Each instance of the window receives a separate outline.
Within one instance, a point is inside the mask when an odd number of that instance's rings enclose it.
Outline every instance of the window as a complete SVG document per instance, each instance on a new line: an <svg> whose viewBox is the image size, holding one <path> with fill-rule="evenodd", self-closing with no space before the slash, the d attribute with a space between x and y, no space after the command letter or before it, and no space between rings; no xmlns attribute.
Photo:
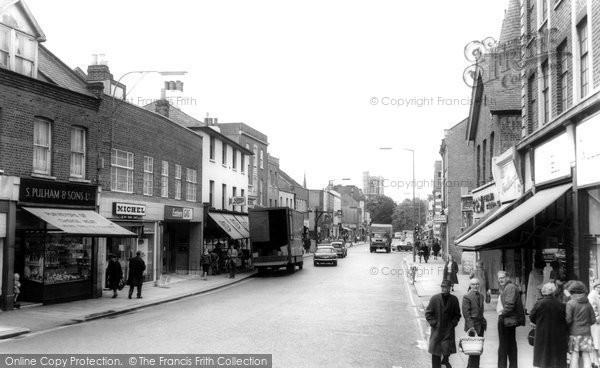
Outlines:
<svg viewBox="0 0 600 368"><path fill-rule="evenodd" d="M558 102L558 112L559 114L565 111L568 107L568 90L569 86L568 77L568 68L569 54L566 48L567 44L565 40L557 49L558 65L557 71L559 80L558 81L557 91L559 95Z"/></svg>
<svg viewBox="0 0 600 368"><path fill-rule="evenodd" d="M215 160L215 138L212 136L210 136L210 149L209 156L210 160Z"/></svg>
<svg viewBox="0 0 600 368"><path fill-rule="evenodd" d="M180 200L181 198L182 191L181 180L182 170L181 165L176 164L175 167L175 199Z"/></svg>
<svg viewBox="0 0 600 368"><path fill-rule="evenodd" d="M260 168L263 169L264 169L264 156L263 152L265 151L261 150L260 153Z"/></svg>
<svg viewBox="0 0 600 368"><path fill-rule="evenodd" d="M162 161L161 180L161 197L168 197L169 191L168 185L169 183L169 163L166 161Z"/></svg>
<svg viewBox="0 0 600 368"><path fill-rule="evenodd" d="M529 101L528 108L528 133L532 133L536 129L537 125L537 118L536 120L537 113L536 88L536 78L535 73L532 73L528 80L528 103Z"/></svg>
<svg viewBox="0 0 600 368"><path fill-rule="evenodd" d="M143 194L147 196L153 196L153 157L144 156L143 179Z"/></svg>
<svg viewBox="0 0 600 368"><path fill-rule="evenodd" d="M477 148L477 176L477 185L478 187L481 183L480 179L481 177L481 166L480 168L481 162L481 158L480 145L478 145Z"/></svg>
<svg viewBox="0 0 600 368"><path fill-rule="evenodd" d="M50 175L51 163L51 124L49 121L38 118L34 123L33 148L33 172L39 174Z"/></svg>
<svg viewBox="0 0 600 368"><path fill-rule="evenodd" d="M550 98L549 93L549 88L548 61L545 61L542 65L541 69L542 73L542 99L543 107L543 124L549 123L549 102Z"/></svg>
<svg viewBox="0 0 600 368"><path fill-rule="evenodd" d="M232 166L233 170L237 170L237 149L235 148L233 148L232 153Z"/></svg>
<svg viewBox="0 0 600 368"><path fill-rule="evenodd" d="M492 165L494 153L494 139L495 133L493 132L491 132L490 137L490 173L489 180L491 181L493 180L493 176L492 169L493 165Z"/></svg>
<svg viewBox="0 0 600 368"><path fill-rule="evenodd" d="M241 173L244 174L245 172L245 155L242 151L240 155L241 160L241 164L240 169L241 167Z"/></svg>
<svg viewBox="0 0 600 368"><path fill-rule="evenodd" d="M541 0L542 6L542 22L544 22L548 17L548 0Z"/></svg>
<svg viewBox="0 0 600 368"><path fill-rule="evenodd" d="M209 207L214 207L214 181L210 180L209 183Z"/></svg>
<svg viewBox="0 0 600 368"><path fill-rule="evenodd" d="M269 206L272 207L272 199L269 199Z"/></svg>
<svg viewBox="0 0 600 368"><path fill-rule="evenodd" d="M241 189L241 197L245 198L245 190L243 189ZM243 205L242 208L243 210Z"/></svg>
<svg viewBox="0 0 600 368"><path fill-rule="evenodd" d="M121 192L133 193L133 180L134 158L133 153L116 149L113 149L111 159L111 190Z"/></svg>
<svg viewBox="0 0 600 368"><path fill-rule="evenodd" d="M85 177L86 148L86 130L80 127L72 127L71 132L71 159L70 176L72 177L84 179Z"/></svg>
<svg viewBox="0 0 600 368"><path fill-rule="evenodd" d="M579 47L580 65L580 85L581 83L580 96L581 98L585 97L589 91L589 73L588 46L588 40L587 19L584 19L577 27Z"/></svg>
<svg viewBox="0 0 600 368"><path fill-rule="evenodd" d="M222 209L226 209L226 202L227 190L227 186L226 184L222 184Z"/></svg>
<svg viewBox="0 0 600 368"><path fill-rule="evenodd" d="M263 205L263 193L264 181L262 178L259 183L259 205Z"/></svg>
<svg viewBox="0 0 600 368"><path fill-rule="evenodd" d="M232 197L236 197L237 195L237 187L233 187L232 190ZM235 206L233 206L234 211L235 210Z"/></svg>
<svg viewBox="0 0 600 368"><path fill-rule="evenodd" d="M186 168L186 200L195 202L196 201L197 179L197 174L196 170L192 169Z"/></svg>
<svg viewBox="0 0 600 368"><path fill-rule="evenodd" d="M253 152L254 153L253 160L253 165L256 169L257 166L258 158L258 150L257 145L254 145Z"/></svg>
<svg viewBox="0 0 600 368"><path fill-rule="evenodd" d="M487 140L484 139L482 145L482 179L485 184L486 178L486 161L487 151L486 153L487 147Z"/></svg>
<svg viewBox="0 0 600 368"><path fill-rule="evenodd" d="M223 142L222 147L222 163L223 165L227 165L227 144Z"/></svg>
<svg viewBox="0 0 600 368"><path fill-rule="evenodd" d="M16 30L0 25L0 67L6 68L31 77L36 77L36 67L37 41L34 39Z"/></svg>

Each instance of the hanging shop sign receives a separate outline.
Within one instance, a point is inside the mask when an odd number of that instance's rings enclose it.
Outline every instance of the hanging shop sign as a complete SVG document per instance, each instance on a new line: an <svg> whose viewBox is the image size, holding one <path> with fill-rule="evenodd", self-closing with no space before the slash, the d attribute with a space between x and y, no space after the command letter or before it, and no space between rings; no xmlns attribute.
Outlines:
<svg viewBox="0 0 600 368"><path fill-rule="evenodd" d="M500 204L497 193L495 184L492 184L476 192L473 192L473 212L476 214L485 214ZM475 217L479 218L482 216L477 216Z"/></svg>
<svg viewBox="0 0 600 368"><path fill-rule="evenodd" d="M231 198L230 199L230 204L234 206L245 206L246 204L246 197L242 196L235 196Z"/></svg>
<svg viewBox="0 0 600 368"><path fill-rule="evenodd" d="M435 215L433 221L436 223L446 223L447 221L447 215Z"/></svg>
<svg viewBox="0 0 600 368"><path fill-rule="evenodd" d="M182 207L172 206L165 205L164 210L164 220L193 220L193 208Z"/></svg>
<svg viewBox="0 0 600 368"><path fill-rule="evenodd" d="M538 185L560 178L567 177L571 174L571 166L570 166L573 149L573 144L565 132L534 149L534 172L535 184Z"/></svg>
<svg viewBox="0 0 600 368"><path fill-rule="evenodd" d="M113 202L113 214L119 216L137 216L141 217L146 215L146 207L145 205L125 203Z"/></svg>
<svg viewBox="0 0 600 368"><path fill-rule="evenodd" d="M494 180L498 193L498 200L503 203L517 199L523 194L523 185L516 168L514 146L500 155L492 159L492 172Z"/></svg>
<svg viewBox="0 0 600 368"><path fill-rule="evenodd" d="M65 205L86 207L93 207L96 203L97 186L93 185L53 182L41 180L22 178L20 182L19 193L19 202L51 205Z"/></svg>
<svg viewBox="0 0 600 368"><path fill-rule="evenodd" d="M600 145L598 145L598 138L600 135L600 113L592 118L583 122L576 127L576 149L577 171L577 186L585 186L600 183L600 170L597 169L600 167Z"/></svg>

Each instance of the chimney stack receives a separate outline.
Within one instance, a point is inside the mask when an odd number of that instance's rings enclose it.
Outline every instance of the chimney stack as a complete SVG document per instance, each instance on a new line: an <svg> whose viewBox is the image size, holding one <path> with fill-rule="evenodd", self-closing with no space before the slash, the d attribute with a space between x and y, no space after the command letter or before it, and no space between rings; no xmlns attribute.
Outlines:
<svg viewBox="0 0 600 368"><path fill-rule="evenodd" d="M155 102L155 109L156 113L157 113L164 116L168 118L169 117L169 113L170 105L167 99L162 99Z"/></svg>

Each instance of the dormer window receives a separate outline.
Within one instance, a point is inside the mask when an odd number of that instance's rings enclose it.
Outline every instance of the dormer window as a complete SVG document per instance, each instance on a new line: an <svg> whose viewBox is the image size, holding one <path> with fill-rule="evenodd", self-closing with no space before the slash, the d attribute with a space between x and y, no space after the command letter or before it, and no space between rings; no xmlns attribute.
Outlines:
<svg viewBox="0 0 600 368"><path fill-rule="evenodd" d="M37 51L38 43L34 38L14 29L5 26L0 24L0 67L5 68L30 77L37 77Z"/></svg>

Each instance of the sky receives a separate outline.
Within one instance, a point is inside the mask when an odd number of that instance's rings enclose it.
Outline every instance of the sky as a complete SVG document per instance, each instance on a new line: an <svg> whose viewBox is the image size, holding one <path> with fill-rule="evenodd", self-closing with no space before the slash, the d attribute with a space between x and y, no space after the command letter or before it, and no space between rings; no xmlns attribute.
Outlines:
<svg viewBox="0 0 600 368"><path fill-rule="evenodd" d="M131 71L151 70L186 71L186 76L170 77L184 82L184 91L174 105L201 120L208 114L222 122L243 122L268 135L270 155L280 158L280 168L301 183L305 175L309 189L322 189L332 180L335 184L353 184L362 188L362 172L367 171L385 178L385 193L397 201L412 197L412 153L405 148L414 150L416 195L425 198L431 191L435 160L440 160L439 149L444 132L468 116L471 91L463 79L463 71L472 64L465 56L465 47L469 42L490 37L498 39L508 0L344 1L219 0L199 1L186 0L156 1L25 0L47 38L45 46L70 67L86 70L94 54L103 54L115 79ZM127 98L131 103L145 104L159 98L165 77L155 74L130 73L121 80L128 88Z"/></svg>

